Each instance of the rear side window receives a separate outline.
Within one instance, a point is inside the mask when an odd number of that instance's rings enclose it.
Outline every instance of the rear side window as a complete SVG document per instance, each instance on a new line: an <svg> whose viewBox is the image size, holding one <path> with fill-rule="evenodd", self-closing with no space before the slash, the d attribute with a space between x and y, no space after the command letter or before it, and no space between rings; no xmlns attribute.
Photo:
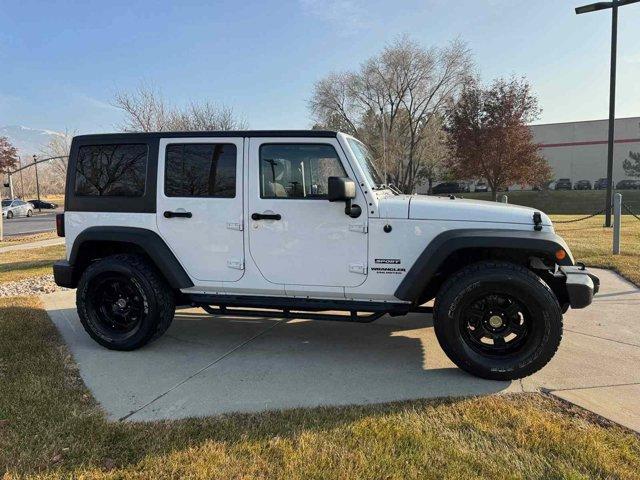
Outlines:
<svg viewBox="0 0 640 480"><path fill-rule="evenodd" d="M86 145L79 148L76 164L75 181L75 194L81 196L139 197L144 195L148 152L147 144L109 144L107 145Z"/></svg>
<svg viewBox="0 0 640 480"><path fill-rule="evenodd" d="M237 150L235 144L211 144L187 143L185 144L171 144L166 147L165 170L165 195L171 197L207 197L234 198L236 193L236 164Z"/></svg>

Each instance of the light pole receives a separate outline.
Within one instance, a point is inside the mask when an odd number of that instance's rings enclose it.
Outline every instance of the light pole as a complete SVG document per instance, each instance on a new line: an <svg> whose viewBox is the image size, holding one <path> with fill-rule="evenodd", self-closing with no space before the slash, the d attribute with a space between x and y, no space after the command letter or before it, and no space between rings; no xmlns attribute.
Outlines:
<svg viewBox="0 0 640 480"><path fill-rule="evenodd" d="M37 195L38 205L41 206L40 199L39 178L38 174L37 159L37 157L34 153L33 158L34 165L35 171L36 181ZM39 211L40 213L41 211L41 207L39 207Z"/></svg>
<svg viewBox="0 0 640 480"><path fill-rule="evenodd" d="M576 14L588 13L601 10L612 9L612 15L611 49L609 115L608 138L607 173L607 184L605 204L605 227L611 227L611 209L613 185L613 162L614 140L615 106L616 69L617 47L617 37L618 7L630 4L640 2L640 0L614 0L610 2L599 2L575 8Z"/></svg>

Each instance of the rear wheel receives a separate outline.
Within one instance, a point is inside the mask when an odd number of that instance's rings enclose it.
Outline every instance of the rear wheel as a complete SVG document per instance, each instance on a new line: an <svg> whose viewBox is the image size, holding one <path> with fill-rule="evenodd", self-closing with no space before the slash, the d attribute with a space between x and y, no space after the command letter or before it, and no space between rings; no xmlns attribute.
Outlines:
<svg viewBox="0 0 640 480"><path fill-rule="evenodd" d="M8 211L6 216L8 220L9 219L11 219L15 216L14 215L12 211Z"/></svg>
<svg viewBox="0 0 640 480"><path fill-rule="evenodd" d="M449 358L459 367L477 376L497 380L510 380L528 376L543 367L555 354L562 336L562 315L557 299L550 289L538 276L521 266L504 262L483 262L464 268L445 283L436 298L434 309L434 327L439 343Z"/></svg>
<svg viewBox="0 0 640 480"><path fill-rule="evenodd" d="M26 214L27 217L31 217L33 215L33 211L30 209L29 209Z"/></svg>
<svg viewBox="0 0 640 480"><path fill-rule="evenodd" d="M77 310L81 321L88 334L98 343L110 349L119 350L134 350L159 337L168 329L175 312L175 303L173 293L159 273L141 257L134 255L113 255L93 263L84 272L79 282L76 297Z"/></svg>

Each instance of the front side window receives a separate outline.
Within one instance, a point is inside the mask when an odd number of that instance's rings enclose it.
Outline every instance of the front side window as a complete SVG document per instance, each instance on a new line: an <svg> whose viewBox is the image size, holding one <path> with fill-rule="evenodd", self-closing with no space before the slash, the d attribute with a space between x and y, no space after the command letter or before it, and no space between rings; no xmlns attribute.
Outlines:
<svg viewBox="0 0 640 480"><path fill-rule="evenodd" d="M237 150L235 144L209 144L187 143L185 144L172 144L167 146L165 165L165 194L170 197L211 197L234 198L236 191L236 164Z"/></svg>
<svg viewBox="0 0 640 480"><path fill-rule="evenodd" d="M265 144L260 147L260 184L261 198L324 199L328 192L328 178L332 176L347 177L346 173L333 146L325 144Z"/></svg>
<svg viewBox="0 0 640 480"><path fill-rule="evenodd" d="M81 196L107 196L138 197L143 196L145 191L145 181L148 151L146 144L110 144L108 145L88 145L80 147L76 163L75 194Z"/></svg>

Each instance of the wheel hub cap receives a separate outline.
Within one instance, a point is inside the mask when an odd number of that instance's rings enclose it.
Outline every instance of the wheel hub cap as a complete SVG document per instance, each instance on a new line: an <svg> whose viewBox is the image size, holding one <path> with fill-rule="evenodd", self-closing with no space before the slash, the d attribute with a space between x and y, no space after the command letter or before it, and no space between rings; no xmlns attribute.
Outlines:
<svg viewBox="0 0 640 480"><path fill-rule="evenodd" d="M121 298L116 301L117 308L118 307L121 309L125 308L127 304L126 300L123 298Z"/></svg>
<svg viewBox="0 0 640 480"><path fill-rule="evenodd" d="M495 328L499 328L503 325L503 321L501 317L497 315L494 315L489 318L489 323L491 327Z"/></svg>

